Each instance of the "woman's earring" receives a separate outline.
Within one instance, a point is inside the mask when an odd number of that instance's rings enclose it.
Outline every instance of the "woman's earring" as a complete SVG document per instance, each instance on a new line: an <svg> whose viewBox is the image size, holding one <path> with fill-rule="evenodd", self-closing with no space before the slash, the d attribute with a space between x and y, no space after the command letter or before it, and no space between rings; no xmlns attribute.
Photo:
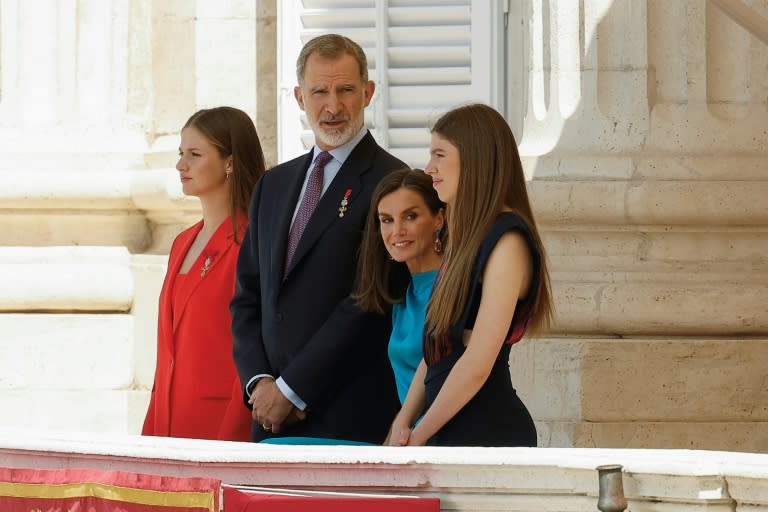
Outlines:
<svg viewBox="0 0 768 512"><path fill-rule="evenodd" d="M433 248L434 248L434 250L437 254L441 254L443 251L443 245L440 236L441 229L439 229L435 231L435 236L436 236Z"/></svg>
<svg viewBox="0 0 768 512"><path fill-rule="evenodd" d="M227 170L225 173L225 179L229 179L232 173L232 171L231 170Z"/></svg>

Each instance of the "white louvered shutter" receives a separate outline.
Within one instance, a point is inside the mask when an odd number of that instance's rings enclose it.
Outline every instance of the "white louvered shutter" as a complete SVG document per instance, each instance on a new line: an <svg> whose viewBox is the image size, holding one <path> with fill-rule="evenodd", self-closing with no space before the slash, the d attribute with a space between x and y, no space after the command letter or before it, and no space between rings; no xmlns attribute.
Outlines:
<svg viewBox="0 0 768 512"><path fill-rule="evenodd" d="M295 61L302 45L314 36L334 32L350 37L362 46L369 60L369 78L376 82L376 93L366 112L366 123L380 144L414 167L423 167L428 160L429 126L443 112L459 104L477 100L498 106L497 81L502 78L495 66L498 45L493 44L496 1L487 0L282 0L278 12L280 32L278 81L280 85L280 117L279 144L281 161L305 152L312 145L313 137L293 97L293 88L296 84Z"/></svg>

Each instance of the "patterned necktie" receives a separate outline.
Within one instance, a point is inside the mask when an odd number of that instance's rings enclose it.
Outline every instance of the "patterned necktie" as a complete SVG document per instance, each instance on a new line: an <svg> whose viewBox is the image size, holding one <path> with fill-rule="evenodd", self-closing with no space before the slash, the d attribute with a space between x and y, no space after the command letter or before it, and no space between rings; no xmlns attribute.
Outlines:
<svg viewBox="0 0 768 512"><path fill-rule="evenodd" d="M329 161L333 158L330 153L323 151L317 157L313 168L308 179L307 185L300 205L290 231L286 255L285 265L287 269L292 259L302 235L311 216L321 197L322 193L324 173L324 168Z"/></svg>

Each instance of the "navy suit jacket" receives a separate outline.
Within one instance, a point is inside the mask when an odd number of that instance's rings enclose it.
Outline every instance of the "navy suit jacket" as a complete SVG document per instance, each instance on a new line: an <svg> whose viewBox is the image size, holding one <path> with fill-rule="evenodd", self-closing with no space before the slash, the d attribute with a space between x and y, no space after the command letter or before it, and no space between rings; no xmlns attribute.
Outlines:
<svg viewBox="0 0 768 512"><path fill-rule="evenodd" d="M238 257L236 291L231 304L234 360L243 386L255 375L268 374L282 378L307 404L307 418L285 429L280 435L320 437L382 443L399 405L392 371L385 351L390 329L390 317L361 311L349 297L356 277L359 247L373 189L388 172L408 166L378 146L371 134L367 133L350 154L321 198L306 227L289 268L284 267L289 229L300 192L313 152L277 166L266 173L255 187L249 213L250 223ZM252 430L253 441L273 435L255 426ZM344 216L339 218L339 206L349 190L348 205Z"/></svg>

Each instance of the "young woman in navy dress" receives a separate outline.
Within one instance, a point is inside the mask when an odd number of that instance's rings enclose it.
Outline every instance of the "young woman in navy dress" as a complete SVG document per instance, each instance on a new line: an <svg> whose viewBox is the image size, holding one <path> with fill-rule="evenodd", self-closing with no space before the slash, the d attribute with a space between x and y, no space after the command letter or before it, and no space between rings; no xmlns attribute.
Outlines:
<svg viewBox="0 0 768 512"><path fill-rule="evenodd" d="M529 331L535 334L544 331L551 321L552 309L546 260L527 194L524 174L513 135L502 115L486 105L473 104L457 108L444 114L433 127L429 163L425 170L439 196L447 205L448 240L444 262L439 272L427 309L423 343L424 359L417 370L403 407L393 423L389 440L391 445L498 446L536 446L536 430L529 412L513 388L509 367L510 346Z"/></svg>

